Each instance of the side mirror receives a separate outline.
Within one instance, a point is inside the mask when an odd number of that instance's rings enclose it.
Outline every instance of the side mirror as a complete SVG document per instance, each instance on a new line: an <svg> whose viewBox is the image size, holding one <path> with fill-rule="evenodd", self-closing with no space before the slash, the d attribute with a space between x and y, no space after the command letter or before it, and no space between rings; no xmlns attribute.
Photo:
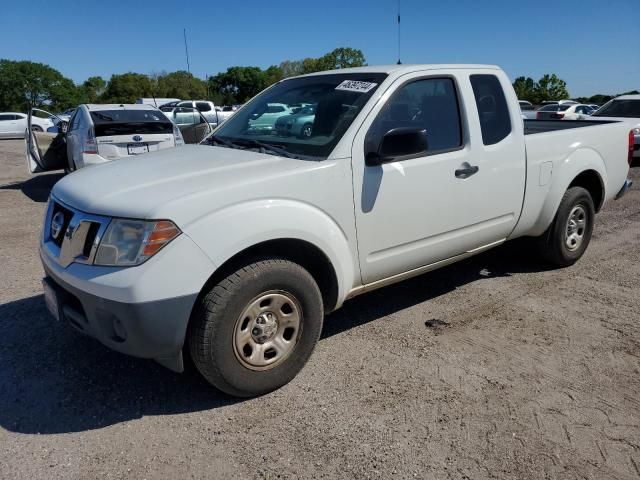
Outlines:
<svg viewBox="0 0 640 480"><path fill-rule="evenodd" d="M404 159L413 158L426 153L428 148L427 135L426 129L417 127L399 127L388 131L383 137L376 152L368 152L365 157L365 161L367 165L372 166Z"/></svg>

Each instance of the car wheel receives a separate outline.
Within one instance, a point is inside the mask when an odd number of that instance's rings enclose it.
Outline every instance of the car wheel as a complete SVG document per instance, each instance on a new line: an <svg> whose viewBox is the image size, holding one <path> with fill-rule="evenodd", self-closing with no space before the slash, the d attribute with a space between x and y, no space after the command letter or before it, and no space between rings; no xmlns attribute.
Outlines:
<svg viewBox="0 0 640 480"><path fill-rule="evenodd" d="M309 124L306 124L302 127L300 136L303 138L307 138L311 137L312 131L312 124L308 123Z"/></svg>
<svg viewBox="0 0 640 480"><path fill-rule="evenodd" d="M214 286L198 301L192 317L187 340L192 359L197 369L210 383L223 392L240 397L249 397L263 394L283 386L295 377L308 360L320 336L323 320L323 306L321 294L313 277L301 265L279 258L269 258L251 261L227 276Z"/></svg>
<svg viewBox="0 0 640 480"><path fill-rule="evenodd" d="M32 131L37 132L43 132L43 130L40 126L34 125L32 125Z"/></svg>
<svg viewBox="0 0 640 480"><path fill-rule="evenodd" d="M584 253L590 241L593 229L595 214L595 210L592 198L589 192L581 187L572 187L565 192L552 223L545 233L539 238L538 247L543 258L554 265L564 267L574 264Z"/></svg>

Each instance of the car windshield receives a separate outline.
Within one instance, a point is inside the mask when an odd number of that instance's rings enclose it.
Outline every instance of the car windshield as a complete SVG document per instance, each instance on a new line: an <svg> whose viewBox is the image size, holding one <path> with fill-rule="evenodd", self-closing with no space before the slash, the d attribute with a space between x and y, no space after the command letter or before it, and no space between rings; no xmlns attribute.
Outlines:
<svg viewBox="0 0 640 480"><path fill-rule="evenodd" d="M596 117L615 117L636 118L640 118L640 100L613 100L603 106L592 115Z"/></svg>
<svg viewBox="0 0 640 480"><path fill-rule="evenodd" d="M302 158L326 159L363 107L386 77L384 73L347 73L319 75L293 78L279 83L261 93L237 113L219 127L209 139L208 143L252 149L256 148L267 153ZM301 125L294 125L293 118L307 115ZM277 121L283 117L293 119L287 125ZM269 151L268 146L277 148Z"/></svg>

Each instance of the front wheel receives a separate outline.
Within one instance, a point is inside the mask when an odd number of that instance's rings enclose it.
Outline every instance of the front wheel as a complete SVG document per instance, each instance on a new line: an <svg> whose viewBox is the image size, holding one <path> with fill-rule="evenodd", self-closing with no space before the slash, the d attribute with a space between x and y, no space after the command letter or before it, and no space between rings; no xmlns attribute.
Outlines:
<svg viewBox="0 0 640 480"><path fill-rule="evenodd" d="M321 294L313 277L300 265L283 259L271 258L249 262L217 283L198 303L194 311L188 335L188 345L195 366L210 383L222 391L234 396L247 397L263 394L283 386L295 377L308 360L319 338L323 321L323 306Z"/></svg>
<svg viewBox="0 0 640 480"><path fill-rule="evenodd" d="M592 236L595 214L595 210L592 198L589 192L581 187L572 187L566 191L559 206L554 220L547 230L538 240L540 252L545 259L554 265L564 267L572 265L584 254Z"/></svg>

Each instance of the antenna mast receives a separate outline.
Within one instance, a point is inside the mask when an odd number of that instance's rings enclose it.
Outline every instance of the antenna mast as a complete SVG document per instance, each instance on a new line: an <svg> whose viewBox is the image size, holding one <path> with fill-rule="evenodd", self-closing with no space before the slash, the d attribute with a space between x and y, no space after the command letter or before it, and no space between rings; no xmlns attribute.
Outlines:
<svg viewBox="0 0 640 480"><path fill-rule="evenodd" d="M183 31L185 47L186 58L187 66L188 73L190 73L189 55L188 50L187 40L186 33L186 28L184 28Z"/></svg>
<svg viewBox="0 0 640 480"><path fill-rule="evenodd" d="M401 64L401 46L400 35L401 31L400 29L401 25L400 8L400 0L398 0L397 3L397 30L398 52L398 59L397 64Z"/></svg>

